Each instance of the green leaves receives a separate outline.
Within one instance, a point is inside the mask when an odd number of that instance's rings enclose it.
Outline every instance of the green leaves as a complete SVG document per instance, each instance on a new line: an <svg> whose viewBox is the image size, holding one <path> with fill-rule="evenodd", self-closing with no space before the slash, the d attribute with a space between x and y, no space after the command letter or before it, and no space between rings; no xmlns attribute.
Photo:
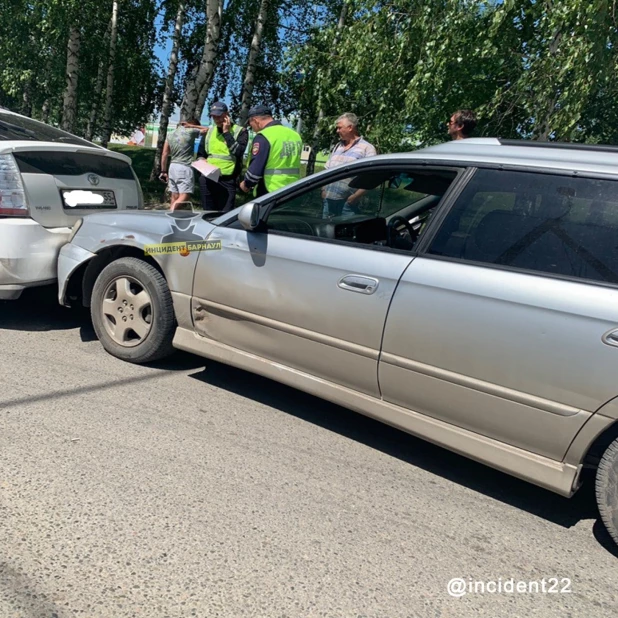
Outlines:
<svg viewBox="0 0 618 618"><path fill-rule="evenodd" d="M405 150L447 139L445 122L455 109L473 107L480 115L478 134L560 140L618 142L617 100L618 33L613 0L425 0L273 0L255 72L254 100L262 100L281 113L301 113L306 139L311 142L319 116L320 147L327 147L335 139L333 122L344 111L355 111L362 120L361 130L382 151ZM0 13L12 16L0 22L0 103L39 117L49 113L51 122L59 123L66 80L67 42L72 26L81 30L76 130L83 133L94 99L106 96L95 87L102 62L106 71L111 0L0 0ZM157 16L162 9L164 29L175 14L178 0L121 0L115 73L118 87L114 92L114 131L129 133L160 104L164 71L154 56ZM260 0L226 0L214 80L209 96L229 99L236 113ZM205 0L189 0L186 33L180 45L180 66L174 99L178 101L204 46Z"/></svg>
<svg viewBox="0 0 618 618"><path fill-rule="evenodd" d="M353 15L333 58L329 53L337 16L333 9L322 27L294 51L290 65L302 68L305 84L299 101L309 134L312 130L320 100L324 107L325 123L331 123L342 111L351 110L363 118L365 135L383 150L400 150L447 139L445 122L454 110L465 107L475 108L481 115L478 134L582 141L604 139L618 140L618 130L611 129L618 86L614 86L613 74L617 65L617 30L609 0L485 0L435 0L430 3L418 0L359 0L354 3Z"/></svg>
<svg viewBox="0 0 618 618"><path fill-rule="evenodd" d="M72 28L79 28L81 41L78 63L77 109L75 131L80 134L85 133L93 100L97 94L96 82L101 61L107 68L109 43L107 31L112 9L112 0L0 0L0 14L12 17L0 22L0 55L3 59L3 66L0 70L0 104L59 125L61 118L64 92L66 87L67 43ZM122 86L114 93L113 131L130 133L151 114L160 91L161 72L153 53L155 38L155 19L159 0L120 0L118 50L115 70Z"/></svg>

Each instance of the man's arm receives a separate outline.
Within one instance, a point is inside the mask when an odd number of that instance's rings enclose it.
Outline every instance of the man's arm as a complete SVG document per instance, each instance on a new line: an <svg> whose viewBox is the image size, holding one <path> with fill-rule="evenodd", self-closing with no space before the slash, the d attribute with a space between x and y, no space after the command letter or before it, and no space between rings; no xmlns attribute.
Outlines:
<svg viewBox="0 0 618 618"><path fill-rule="evenodd" d="M160 173L160 177L164 175L167 179L169 164L168 166L168 161L170 152L170 148L167 139L164 144L161 158Z"/></svg>
<svg viewBox="0 0 618 618"><path fill-rule="evenodd" d="M207 154L205 148L206 134L204 134L201 138L198 147L197 156L198 160L201 159L205 159L207 158Z"/></svg>
<svg viewBox="0 0 618 618"><path fill-rule="evenodd" d="M345 200L351 205L357 202L367 191L364 189L359 189ZM363 158L377 155L377 152L375 148L372 144L367 143L367 145L365 149Z"/></svg>
<svg viewBox="0 0 618 618"><path fill-rule="evenodd" d="M362 189L357 190L357 191L347 198L346 202L351 205L352 205L360 199L367 191L368 190Z"/></svg>
<svg viewBox="0 0 618 618"><path fill-rule="evenodd" d="M248 133L247 129L242 129L237 138L234 138L233 134L229 130L223 133L223 136L231 156L236 158L237 160L242 157L246 149L248 141Z"/></svg>
<svg viewBox="0 0 618 618"><path fill-rule="evenodd" d="M210 128L211 127L207 127L200 125L195 125L184 122L179 124L184 128L193 129L200 132L200 134L204 134L208 132Z"/></svg>
<svg viewBox="0 0 618 618"><path fill-rule="evenodd" d="M248 192L252 189L263 179L264 173L270 150L270 144L262 135L258 134L254 139L251 153L252 157L247 171L243 180L240 185L241 190Z"/></svg>

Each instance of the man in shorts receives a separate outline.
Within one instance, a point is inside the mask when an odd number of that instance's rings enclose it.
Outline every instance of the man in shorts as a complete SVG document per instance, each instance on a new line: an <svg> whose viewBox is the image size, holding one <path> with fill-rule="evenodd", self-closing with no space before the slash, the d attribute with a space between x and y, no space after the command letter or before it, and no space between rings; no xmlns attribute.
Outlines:
<svg viewBox="0 0 618 618"><path fill-rule="evenodd" d="M194 171L191 165L194 159L194 145L197 138L208 131L208 127L202 127L196 118L191 118L179 123L175 130L165 142L162 154L160 179L167 182L171 197L171 211L175 210L180 207L182 203L190 201L190 197L194 190Z"/></svg>

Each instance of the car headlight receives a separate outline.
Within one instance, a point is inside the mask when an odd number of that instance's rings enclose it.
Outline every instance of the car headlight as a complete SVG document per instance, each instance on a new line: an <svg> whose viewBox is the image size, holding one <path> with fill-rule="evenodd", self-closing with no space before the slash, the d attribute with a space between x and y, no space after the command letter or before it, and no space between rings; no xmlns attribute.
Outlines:
<svg viewBox="0 0 618 618"><path fill-rule="evenodd" d="M83 223L83 218L79 218L75 223L71 231L68 241L70 243L73 239L79 230Z"/></svg>

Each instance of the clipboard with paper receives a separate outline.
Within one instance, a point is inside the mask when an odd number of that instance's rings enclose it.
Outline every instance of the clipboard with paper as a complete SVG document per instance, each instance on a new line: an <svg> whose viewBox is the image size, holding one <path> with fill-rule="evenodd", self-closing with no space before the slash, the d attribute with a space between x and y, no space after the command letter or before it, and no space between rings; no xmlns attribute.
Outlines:
<svg viewBox="0 0 618 618"><path fill-rule="evenodd" d="M203 159L192 162L191 166L207 178L216 182L218 182L221 172L220 168L207 162L206 160Z"/></svg>

